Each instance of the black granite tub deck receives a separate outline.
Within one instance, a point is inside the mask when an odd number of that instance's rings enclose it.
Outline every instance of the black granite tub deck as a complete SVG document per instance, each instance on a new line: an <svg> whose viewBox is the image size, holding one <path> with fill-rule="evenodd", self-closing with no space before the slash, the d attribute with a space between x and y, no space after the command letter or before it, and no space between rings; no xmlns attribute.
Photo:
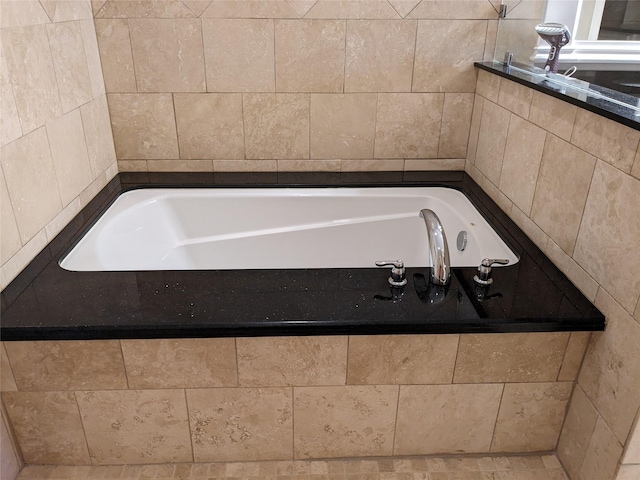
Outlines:
<svg viewBox="0 0 640 480"><path fill-rule="evenodd" d="M386 172L382 173L317 173L203 174L121 173L60 233L2 293L1 340L6 341L80 339L158 338L303 335L595 331L604 329L605 318L464 172ZM520 257L518 264L493 269L494 283L487 289L476 287L473 281L476 268L453 268L451 284L445 290L428 285L429 269L407 268L408 284L402 289L391 289L387 282L388 269L327 269L200 271L70 272L59 267L58 261L73 245L120 193L133 188L209 186L213 188L246 187L251 185L264 187L329 186L446 186L463 191L495 229Z"/></svg>

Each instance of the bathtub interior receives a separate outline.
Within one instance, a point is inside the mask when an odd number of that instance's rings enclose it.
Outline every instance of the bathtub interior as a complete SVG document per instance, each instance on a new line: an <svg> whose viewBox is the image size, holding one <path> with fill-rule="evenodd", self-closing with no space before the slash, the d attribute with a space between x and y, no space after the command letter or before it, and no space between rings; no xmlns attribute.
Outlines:
<svg viewBox="0 0 640 480"><path fill-rule="evenodd" d="M397 187L387 188L197 188L190 189L146 188L122 193L59 264L63 269L75 271L208 270L328 268L373 268L376 260L403 260L407 267L429 267L430 263L427 231L419 211L429 207L439 216L448 239L452 267L476 267L483 258L507 258L510 265L517 263L518 257L489 225L464 194L454 189L435 187ZM460 231L467 232L467 247L461 252L456 246L456 239Z"/></svg>

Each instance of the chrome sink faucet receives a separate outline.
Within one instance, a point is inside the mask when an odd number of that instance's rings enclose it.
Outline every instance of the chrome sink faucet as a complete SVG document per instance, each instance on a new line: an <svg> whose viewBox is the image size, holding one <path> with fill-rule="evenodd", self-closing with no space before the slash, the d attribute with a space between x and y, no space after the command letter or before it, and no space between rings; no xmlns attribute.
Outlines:
<svg viewBox="0 0 640 480"><path fill-rule="evenodd" d="M430 254L433 263L433 267L431 271L430 282L436 285L447 285L450 280L451 271L448 245L445 233L439 218L431 209L422 209L419 216L424 219L428 234Z"/></svg>

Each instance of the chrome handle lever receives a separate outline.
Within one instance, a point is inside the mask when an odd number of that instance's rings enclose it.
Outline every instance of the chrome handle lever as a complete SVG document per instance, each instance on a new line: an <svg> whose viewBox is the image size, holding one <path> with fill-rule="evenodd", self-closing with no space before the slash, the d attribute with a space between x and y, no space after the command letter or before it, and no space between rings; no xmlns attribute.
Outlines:
<svg viewBox="0 0 640 480"><path fill-rule="evenodd" d="M497 264L507 265L510 261L507 259L492 259L486 258L481 261L480 267L479 265L478 269L478 273L474 276L474 280L477 284L485 286L490 284L494 281L491 277L492 265Z"/></svg>
<svg viewBox="0 0 640 480"><path fill-rule="evenodd" d="M405 277L405 271L404 262L401 260L397 260L393 261L376 261L375 264L379 267L392 266L391 275L388 279L389 284L394 287L400 287L406 285L407 281Z"/></svg>

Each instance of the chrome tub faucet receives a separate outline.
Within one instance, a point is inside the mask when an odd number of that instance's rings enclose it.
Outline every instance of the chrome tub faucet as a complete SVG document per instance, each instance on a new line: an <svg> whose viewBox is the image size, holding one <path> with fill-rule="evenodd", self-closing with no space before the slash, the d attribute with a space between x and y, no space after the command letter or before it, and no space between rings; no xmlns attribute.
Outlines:
<svg viewBox="0 0 640 480"><path fill-rule="evenodd" d="M419 216L424 219L428 234L430 254L433 263L433 267L431 271L430 282L436 285L446 285L450 282L451 269L448 245L445 233L439 218L431 209L422 209Z"/></svg>

